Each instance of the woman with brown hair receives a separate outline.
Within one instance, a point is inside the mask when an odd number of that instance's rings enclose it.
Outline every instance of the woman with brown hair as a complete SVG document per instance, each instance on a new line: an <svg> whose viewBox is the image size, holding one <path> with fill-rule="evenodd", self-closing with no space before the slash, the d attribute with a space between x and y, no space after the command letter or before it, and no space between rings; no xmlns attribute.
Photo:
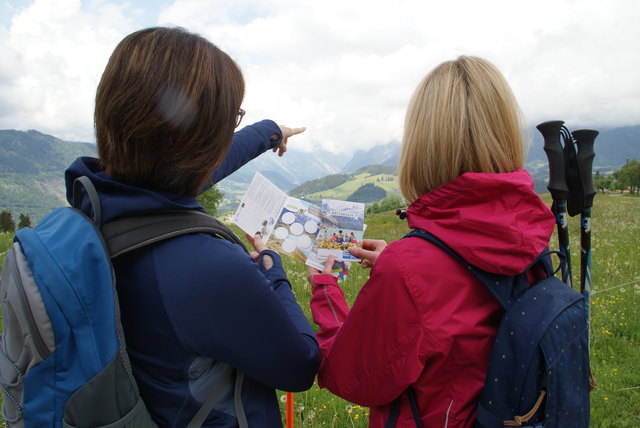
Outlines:
<svg viewBox="0 0 640 428"><path fill-rule="evenodd" d="M401 396L396 427L416 427L408 395L415 394L419 422L426 427L474 427L478 399L484 384L490 354L502 310L497 300L461 263L432 243L417 237L410 237L388 244L380 240L363 240L363 248L350 249L371 271L351 310L330 271L333 261L329 259L323 272L309 268L309 278L313 285L311 307L314 319L320 328L316 335L321 347L321 365L318 377L319 385L352 402L371 407L369 427L383 427L389 419L392 402ZM417 87L407 109L399 169L400 189L410 205L406 211L409 228L426 230L437 237L471 264L485 271L505 275L515 275L525 270L547 245L554 226L554 219L550 210L533 191L533 180L524 169L525 150L519 108L505 79L492 64L481 58L463 56L439 65L427 75Z"/></svg>
<svg viewBox="0 0 640 428"><path fill-rule="evenodd" d="M117 257L113 262L128 353L141 395L158 426L186 427L215 387L219 393L202 427L233 427L240 426L277 427L282 425L275 389L301 392L312 385L319 362L318 346L312 329L296 301L278 254L266 248L259 239L251 239L256 252L253 258L238 245L200 232L172 238ZM71 203L74 179L87 175L101 198L103 224L119 217L160 210L204 210L194 196L268 149L285 152L287 139L305 129L280 127L268 119L233 133L243 115L244 80L234 60L206 39L178 28L150 28L127 35L114 50L96 92L95 125L99 158L78 158L66 172L68 198ZM91 215L89 198L84 194L81 208Z"/></svg>

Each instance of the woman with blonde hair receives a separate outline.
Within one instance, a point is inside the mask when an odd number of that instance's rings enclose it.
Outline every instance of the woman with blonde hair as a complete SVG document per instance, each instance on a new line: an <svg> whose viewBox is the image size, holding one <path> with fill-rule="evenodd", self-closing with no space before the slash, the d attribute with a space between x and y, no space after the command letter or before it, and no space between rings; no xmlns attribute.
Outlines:
<svg viewBox="0 0 640 428"><path fill-rule="evenodd" d="M498 302L480 282L449 254L425 239L410 237L388 244L380 240L363 240L363 247L349 250L363 260L363 267L373 267L351 310L335 280L330 274L331 259L322 272L309 268L309 278L313 285L311 307L314 319L321 329L315 334L320 344L322 361L318 377L320 386L352 402L371 407L369 427L383 427L388 422L393 402L400 396L396 427L413 427L420 423L427 427L472 427L475 423L477 404L484 384L490 352L502 311ZM463 56L435 67L419 84L408 106L399 169L400 189L410 204L406 212L409 228L426 230L437 237L471 264L486 271L506 275L514 275L524 271L548 244L554 225L552 212L533 191L533 180L523 168L525 152L519 108L506 80L492 64L481 58ZM415 420L408 396L415 397Z"/></svg>

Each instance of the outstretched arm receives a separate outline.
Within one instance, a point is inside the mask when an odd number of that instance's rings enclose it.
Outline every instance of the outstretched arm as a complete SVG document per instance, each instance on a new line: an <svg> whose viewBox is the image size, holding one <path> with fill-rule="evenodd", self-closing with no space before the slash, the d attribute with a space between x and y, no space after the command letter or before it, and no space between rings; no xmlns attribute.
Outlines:
<svg viewBox="0 0 640 428"><path fill-rule="evenodd" d="M287 150L288 138L303 132L307 128L292 128L282 125L278 125L274 122L270 120L264 120L245 127L234 134L232 143L223 161L220 165L213 173L211 177L211 181L203 190L203 191L235 172L247 163L260 155L270 149L282 156Z"/></svg>

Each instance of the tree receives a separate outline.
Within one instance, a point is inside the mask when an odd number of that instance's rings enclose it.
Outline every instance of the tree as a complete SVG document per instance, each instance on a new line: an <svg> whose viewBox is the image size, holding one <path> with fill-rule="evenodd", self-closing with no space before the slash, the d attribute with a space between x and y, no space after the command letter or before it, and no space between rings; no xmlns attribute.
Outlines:
<svg viewBox="0 0 640 428"><path fill-rule="evenodd" d="M31 220L28 214L25 214L21 213L19 217L19 221L18 228L21 229L25 227L31 227Z"/></svg>
<svg viewBox="0 0 640 428"><path fill-rule="evenodd" d="M369 213L376 213L394 210L398 208L405 207L407 204L405 200L399 195L392 194L385 197L379 203L375 203L370 206L367 211Z"/></svg>
<svg viewBox="0 0 640 428"><path fill-rule="evenodd" d="M218 208L225 194L221 191L215 185L209 189L198 196L197 199L211 216L215 216Z"/></svg>
<svg viewBox="0 0 640 428"><path fill-rule="evenodd" d="M375 202L367 209L367 213L376 213L380 212L379 206L379 202Z"/></svg>
<svg viewBox="0 0 640 428"><path fill-rule="evenodd" d="M593 184L595 189L600 191L603 193L607 190L613 188L613 179L610 175L602 176L598 170L593 177Z"/></svg>
<svg viewBox="0 0 640 428"><path fill-rule="evenodd" d="M384 198L380 203L380 207L381 211L388 211L403 207L407 205L403 198L398 195L393 194Z"/></svg>
<svg viewBox="0 0 640 428"><path fill-rule="evenodd" d="M354 193L347 198L347 200L355 202L374 202L378 201L386 196L386 191L382 188L371 183L367 183L358 188Z"/></svg>
<svg viewBox="0 0 640 428"><path fill-rule="evenodd" d="M15 230L15 223L12 216L11 212L7 210L3 210L0 214L0 232L14 232Z"/></svg>
<svg viewBox="0 0 640 428"><path fill-rule="evenodd" d="M638 193L640 186L640 163L635 158L625 164L621 169L614 172L612 176L616 179L615 185L618 190L628 190L632 193Z"/></svg>

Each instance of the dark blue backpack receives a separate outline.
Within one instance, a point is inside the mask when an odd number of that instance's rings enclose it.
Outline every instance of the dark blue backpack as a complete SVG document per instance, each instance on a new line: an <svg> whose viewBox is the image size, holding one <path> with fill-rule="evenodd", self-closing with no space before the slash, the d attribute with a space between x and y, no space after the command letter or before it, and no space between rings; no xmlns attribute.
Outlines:
<svg viewBox="0 0 640 428"><path fill-rule="evenodd" d="M589 396L589 366L588 331L585 301L581 294L569 287L554 275L548 252L544 252L522 273L516 276L504 276L485 272L468 263L435 236L421 229L415 229L405 236L419 237L434 243L461 263L488 288L505 310L492 350L485 385L477 411L477 428L501 428L515 426L538 428L585 428L589 426L590 405ZM540 264L549 276L531 287L528 282L527 273L535 264Z"/></svg>

